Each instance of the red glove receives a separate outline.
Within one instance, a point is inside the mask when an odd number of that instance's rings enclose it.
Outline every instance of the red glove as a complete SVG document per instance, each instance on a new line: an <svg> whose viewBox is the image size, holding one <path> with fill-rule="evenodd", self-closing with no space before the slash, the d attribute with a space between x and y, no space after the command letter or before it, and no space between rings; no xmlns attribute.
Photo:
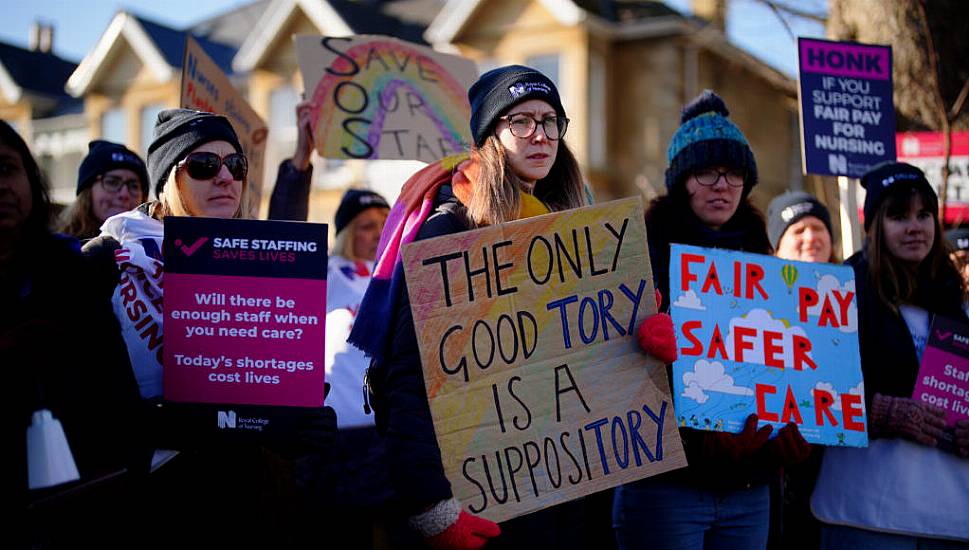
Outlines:
<svg viewBox="0 0 969 550"><path fill-rule="evenodd" d="M643 320L637 331L637 339L641 348L649 355L657 358L665 364L673 363L678 358L672 318L667 313L656 313ZM655 292L655 297L658 310L662 302L662 295L658 288Z"/></svg>
<svg viewBox="0 0 969 550"><path fill-rule="evenodd" d="M806 441L800 433L796 423L789 423L780 429L776 438L770 441L767 445L768 451L777 463L783 466L792 466L801 463L808 459L811 453L811 446Z"/></svg>
<svg viewBox="0 0 969 550"><path fill-rule="evenodd" d="M757 414L751 414L746 420L744 428L742 432L735 434L724 432L704 432L703 453L710 457L724 458L736 462L744 460L756 454L767 442L774 427L768 424L757 430L758 418Z"/></svg>
<svg viewBox="0 0 969 550"><path fill-rule="evenodd" d="M440 502L427 511L417 516L411 518L410 523L424 538L426 544L434 550L477 550L483 548L490 539L500 535L500 527L495 523L471 514L461 509L457 500L450 499Z"/></svg>
<svg viewBox="0 0 969 550"><path fill-rule="evenodd" d="M969 458L969 419L963 419L956 422L955 431L956 443L958 454L964 458Z"/></svg>

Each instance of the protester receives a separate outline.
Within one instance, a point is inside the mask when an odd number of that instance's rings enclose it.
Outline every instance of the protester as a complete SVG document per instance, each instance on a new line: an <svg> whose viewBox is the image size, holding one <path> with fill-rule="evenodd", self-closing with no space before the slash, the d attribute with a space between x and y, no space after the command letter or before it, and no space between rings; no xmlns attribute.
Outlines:
<svg viewBox="0 0 969 550"><path fill-rule="evenodd" d="M167 216L202 216L214 218L245 218L250 213L247 176L248 163L234 130L225 117L208 113L174 108L159 113L148 153L148 173L159 200L109 218L102 227L102 234L83 249L103 267L103 289L114 306L142 396L154 405L151 420L155 447L179 449L180 453L162 466L161 453L156 453L153 472L146 486L146 508L168 525L153 543L161 547L191 533L195 544L223 546L286 545L293 531L292 523L297 517L291 458L327 448L337 423L332 408L311 409L297 423L297 435L270 448L236 443L193 433L201 421L191 414L191 408L162 401L162 270L163 219ZM212 520L214 512L223 510L258 511L258 520L234 522L230 530ZM145 305L141 308L125 307L134 299Z"/></svg>
<svg viewBox="0 0 969 550"><path fill-rule="evenodd" d="M292 157L283 161L278 168L277 179L271 195L269 210L269 219L304 221L308 219L310 190L312 181L313 167L311 163L311 156L315 146L311 124L312 120L312 101L302 101L296 106L297 130L297 143Z"/></svg>
<svg viewBox="0 0 969 550"><path fill-rule="evenodd" d="M776 256L783 259L811 262L835 262L830 215L826 207L810 194L799 191L791 191L775 197L768 206L768 234Z"/></svg>
<svg viewBox="0 0 969 550"><path fill-rule="evenodd" d="M60 232L82 239L90 239L99 235L101 225L109 217L134 208L148 198L148 176L144 162L139 156L122 145L102 140L96 140L89 143L89 154L83 159L79 168L75 203L66 211Z"/></svg>
<svg viewBox="0 0 969 550"><path fill-rule="evenodd" d="M2 494L12 532L3 539L13 547L71 547L122 543L121 529L105 532L104 516L124 520L126 470L138 468L135 420L140 407L136 385L126 362L124 346L108 304L91 299L92 275L74 240L54 235L47 229L51 207L39 167L24 141L6 122L0 121L0 363L4 368L6 396L3 402L3 427L8 465L4 470ZM70 454L57 455L76 464L79 480L42 489L36 482L44 461L38 459L33 472L28 465L27 431L36 412L46 409L62 424ZM35 488L28 490L28 479L33 477ZM33 448L35 458L42 456Z"/></svg>
<svg viewBox="0 0 969 550"><path fill-rule="evenodd" d="M854 270L858 300L859 338L868 424L868 448L827 448L812 500L812 510L822 522L822 548L968 548L969 524L965 521L969 500L969 421L960 421L954 434L944 434L946 411L912 397L933 316L940 315L962 322L969 322L963 310L968 288L947 254L938 215L938 197L919 168L903 163L885 162L868 171L860 180L867 192L864 205L865 247L846 261Z"/></svg>
<svg viewBox="0 0 969 550"><path fill-rule="evenodd" d="M739 548L765 548L768 536L769 502L768 482L776 476L779 466L803 461L810 449L793 423L780 429L776 438L768 442L772 426L757 428L758 417L750 415L741 434L680 429L689 467L618 487L615 495L613 520L617 541L622 549ZM729 113L721 97L707 90L683 109L680 126L669 145L666 178L668 194L653 200L645 213L652 270L661 298L660 311L667 310L669 303L670 244L676 243L768 254L772 251L763 218L747 198L757 181L757 165L746 138L728 117ZM646 352L670 364L677 356L671 317L661 312L646 319L639 329L640 342Z"/></svg>
<svg viewBox="0 0 969 550"><path fill-rule="evenodd" d="M775 249L775 256L785 259L809 262L833 263L835 258L829 210L812 195L802 191L790 191L775 197L768 206L767 224L770 240ZM810 498L820 465L822 451L821 447L812 447L810 457L802 463L784 469L782 476L773 481L771 487L771 519L770 548L808 547L817 548L820 537L820 525L810 512Z"/></svg>
<svg viewBox="0 0 969 550"><path fill-rule="evenodd" d="M479 548L505 530L505 534L488 546L526 547L530 542L543 547L583 543L573 535L584 519L580 516L569 523L540 524L569 509L568 504L507 522L503 527L470 514L455 500L444 472L424 385L420 356L401 261L401 248L410 242L581 206L587 202L581 175L573 155L562 139L569 124L554 83L536 70L514 64L488 71L470 88L472 149L470 156L448 157L419 171L405 185L386 223L372 280L352 329L350 341L373 358L369 379L378 430L385 436L392 484L404 513L410 516L410 524L432 548Z"/></svg>
<svg viewBox="0 0 969 550"><path fill-rule="evenodd" d="M963 279L969 284L969 228L964 228L960 227L946 232L946 237L952 249L950 253L950 257L962 275Z"/></svg>

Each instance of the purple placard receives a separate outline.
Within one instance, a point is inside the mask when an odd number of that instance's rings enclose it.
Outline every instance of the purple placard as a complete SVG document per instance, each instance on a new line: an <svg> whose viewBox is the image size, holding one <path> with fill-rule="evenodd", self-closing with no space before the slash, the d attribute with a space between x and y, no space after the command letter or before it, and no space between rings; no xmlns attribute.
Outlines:
<svg viewBox="0 0 969 550"><path fill-rule="evenodd" d="M799 91L802 139L803 173L858 178L877 163L896 159L892 73L892 55L890 46L879 46L799 38Z"/></svg>
<svg viewBox="0 0 969 550"><path fill-rule="evenodd" d="M922 358L918 379L913 394L913 398L939 407L946 411L947 425L953 426L957 420L969 419L969 326L946 318L936 316L931 327L930 336Z"/></svg>
<svg viewBox="0 0 969 550"><path fill-rule="evenodd" d="M855 43L835 42L811 39L799 39L799 58L801 71L827 75L866 79L891 80L891 47L864 45Z"/></svg>

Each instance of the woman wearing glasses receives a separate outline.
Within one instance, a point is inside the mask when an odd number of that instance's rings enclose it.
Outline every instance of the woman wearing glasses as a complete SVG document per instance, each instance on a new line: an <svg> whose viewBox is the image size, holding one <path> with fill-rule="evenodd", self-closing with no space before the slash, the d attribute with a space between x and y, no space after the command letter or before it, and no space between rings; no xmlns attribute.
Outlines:
<svg viewBox="0 0 969 550"><path fill-rule="evenodd" d="M90 141L88 154L83 160L79 169L75 203L66 212L60 231L82 240L90 239L99 235L101 226L107 218L134 208L146 200L148 196L148 177L144 161L139 156L122 145L102 140Z"/></svg>
<svg viewBox="0 0 969 550"><path fill-rule="evenodd" d="M777 473L780 465L805 459L810 449L793 424L782 428L776 438L768 442L771 426L757 427L757 415L750 415L741 434L680 429L689 467L617 488L612 519L619 545L623 550L644 548L669 549L738 548L766 548L769 516L769 482ZM653 276L662 295L661 312L669 307L670 244L676 243L768 254L772 252L763 217L749 201L749 195L758 178L755 159L745 136L731 120L722 98L707 90L683 109L680 126L669 145L666 178L668 194L653 201L645 212ZM677 356L672 320L662 312L644 320L638 335L645 351L670 364Z"/></svg>
<svg viewBox="0 0 969 550"><path fill-rule="evenodd" d="M145 424L151 426L149 447L177 448L181 453L171 459L172 451L156 451L146 490L146 517L167 518L165 531L154 533L153 545L170 546L189 534L201 545L227 546L275 546L292 534L292 526L284 528L276 524L291 512L296 512L291 501L266 500L286 486L291 474L280 477L278 449L292 458L331 437L336 427L335 413L328 407L311 410L296 423L300 441L282 442L277 450L222 441L186 438L175 418L192 411L173 410L173 404L162 402L162 373L163 221L166 216L199 216L217 218L247 218L250 211L247 189L247 161L235 132L226 117L209 113L174 108L159 113L148 150L148 173L159 200L109 218L102 227L102 234L83 248L105 272L106 294L110 295L142 397L150 406ZM279 514L267 514L266 521L241 524L222 531L210 522L212 510L279 510Z"/></svg>
<svg viewBox="0 0 969 550"><path fill-rule="evenodd" d="M445 158L419 171L406 183L386 222L372 279L351 332L350 341L374 359L368 374L377 427L386 437L391 482L410 525L432 548L479 548L501 532L496 524L465 512L453 495L442 465L426 395L417 340L400 259L400 248L408 242L446 235L559 210L580 207L588 202L577 163L563 140L568 124L556 87L545 75L524 66L506 66L487 72L470 88L472 149L469 155ZM507 537L533 536L538 546L553 546L552 537L567 538L569 530L536 529L529 533L506 533L504 542L511 547L521 546Z"/></svg>

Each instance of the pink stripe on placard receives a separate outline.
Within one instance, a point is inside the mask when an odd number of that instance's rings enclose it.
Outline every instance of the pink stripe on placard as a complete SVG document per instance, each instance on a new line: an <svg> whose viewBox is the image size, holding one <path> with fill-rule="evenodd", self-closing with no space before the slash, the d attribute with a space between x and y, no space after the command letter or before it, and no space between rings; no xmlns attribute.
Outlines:
<svg viewBox="0 0 969 550"><path fill-rule="evenodd" d="M801 38L799 42L799 65L802 72L867 79L891 80L891 46L874 46L807 39Z"/></svg>

